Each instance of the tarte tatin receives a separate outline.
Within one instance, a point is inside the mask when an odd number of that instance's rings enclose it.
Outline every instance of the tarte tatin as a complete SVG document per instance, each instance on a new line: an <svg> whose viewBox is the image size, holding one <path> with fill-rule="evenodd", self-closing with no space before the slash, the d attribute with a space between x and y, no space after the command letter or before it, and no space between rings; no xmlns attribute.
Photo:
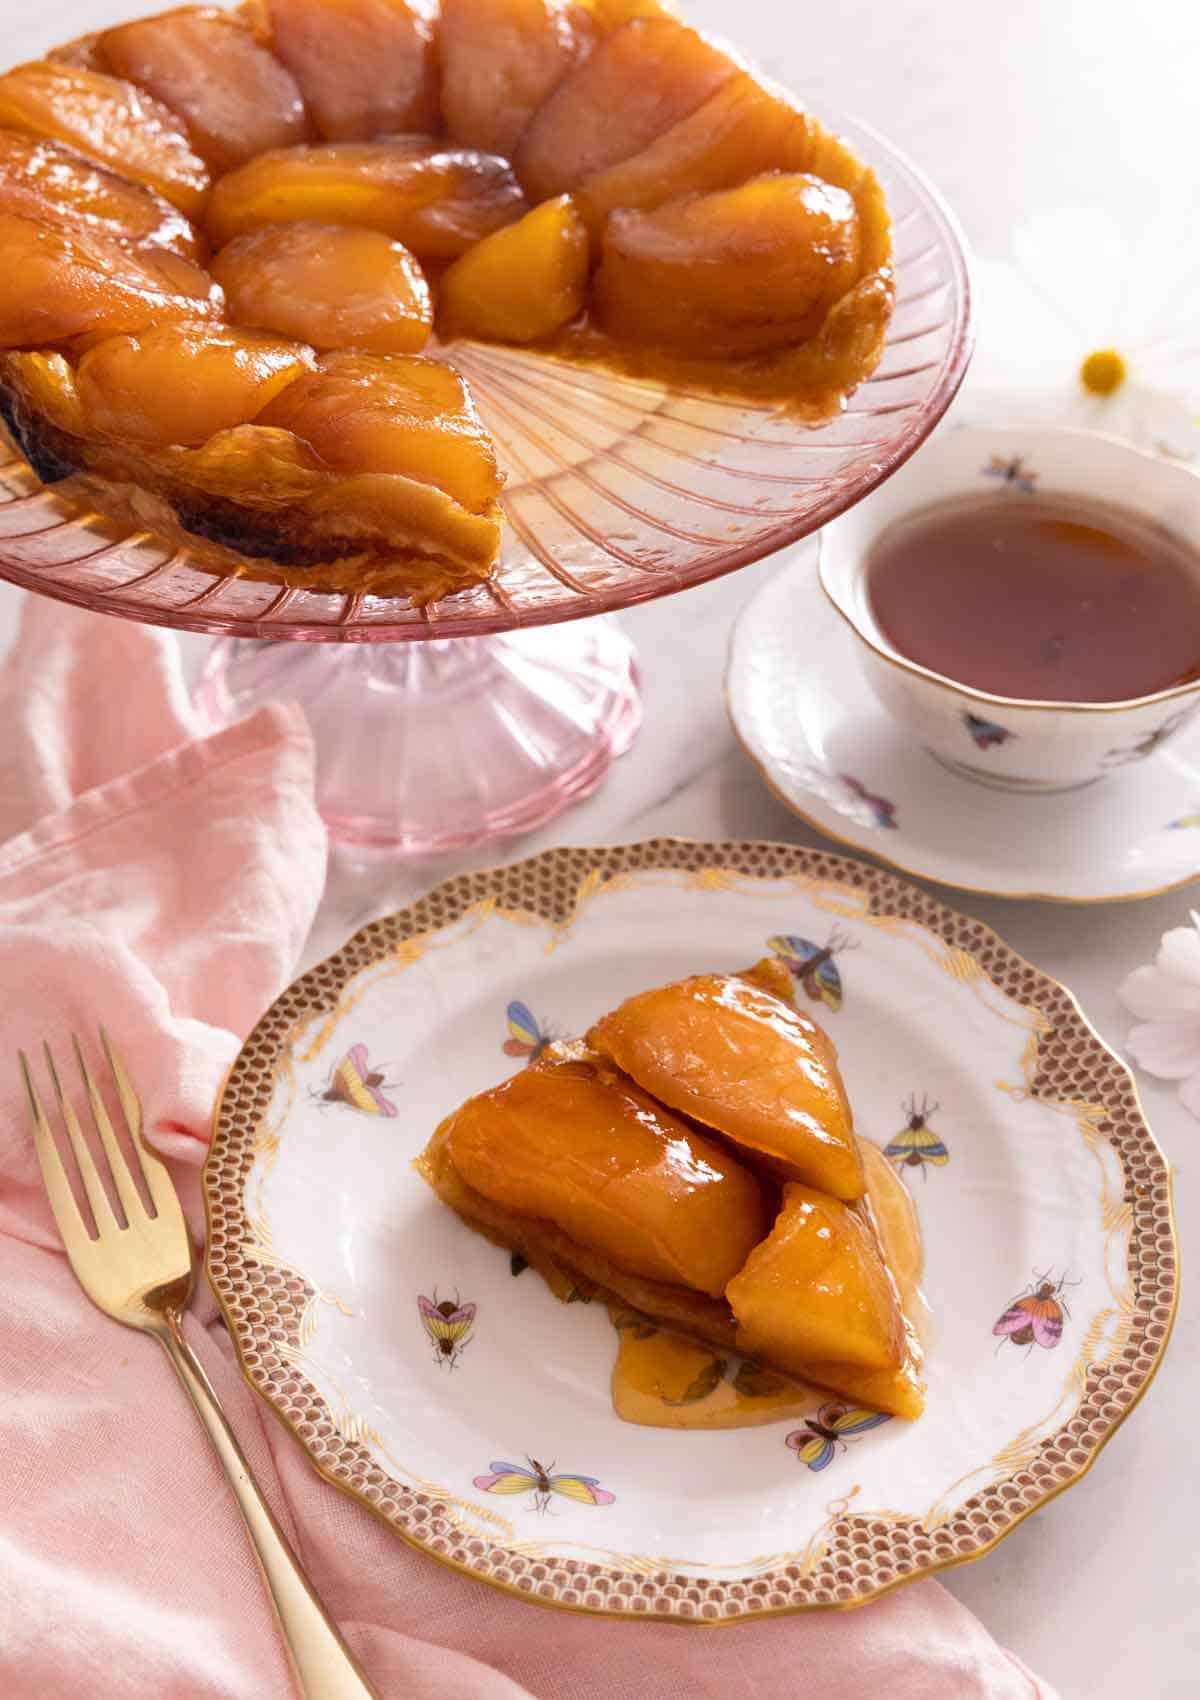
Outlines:
<svg viewBox="0 0 1200 1700"><path fill-rule="evenodd" d="M635 1312L649 1328L746 1357L791 1379L892 1414L914 1419L923 1410L922 1349L906 1300L915 1270L892 1268L831 1040L791 1002L788 971L775 959L736 975L706 974L633 996L597 1023L585 1040L553 1042L522 1072L468 1100L438 1127L417 1164L433 1191L472 1228L517 1254L559 1291L563 1283Z"/></svg>
<svg viewBox="0 0 1200 1700"><path fill-rule="evenodd" d="M255 0L234 12L192 5L102 31L0 76L0 413L39 477L112 517L176 537L222 567L319 590L376 589L425 603L488 578L500 551L502 472L452 353L457 338L523 345L565 358L824 417L876 366L894 299L888 212L876 179L841 142L732 55L648 0L279 0Z"/></svg>

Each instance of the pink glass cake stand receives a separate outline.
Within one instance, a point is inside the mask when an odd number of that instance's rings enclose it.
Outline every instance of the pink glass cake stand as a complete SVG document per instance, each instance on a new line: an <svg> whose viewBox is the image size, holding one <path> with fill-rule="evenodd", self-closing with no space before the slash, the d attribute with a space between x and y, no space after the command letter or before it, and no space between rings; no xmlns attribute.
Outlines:
<svg viewBox="0 0 1200 1700"><path fill-rule="evenodd" d="M878 172L893 210L897 304L882 364L833 421L809 428L773 410L565 364L529 351L457 342L450 357L467 376L505 471L505 542L494 580L422 610L401 599L285 588L234 575L219 576L147 532L124 533L59 498L17 457L0 466L0 577L95 611L218 635L198 691L210 724L241 715L264 699L290 698L304 705L318 745L320 806L337 840L416 856L465 847L534 828L592 789L637 732L641 706L633 647L609 617L617 609L688 588L744 566L811 533L869 493L920 445L952 401L969 359L969 290L962 241L953 218L924 179L881 138L835 115L830 122Z"/></svg>

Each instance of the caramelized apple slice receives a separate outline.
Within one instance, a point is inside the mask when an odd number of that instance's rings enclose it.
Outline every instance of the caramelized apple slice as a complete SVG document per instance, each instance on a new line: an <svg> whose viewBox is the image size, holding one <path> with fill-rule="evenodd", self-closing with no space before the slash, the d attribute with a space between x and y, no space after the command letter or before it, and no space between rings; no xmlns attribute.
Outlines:
<svg viewBox="0 0 1200 1700"><path fill-rule="evenodd" d="M236 17L215 8L191 6L121 25L104 33L99 45L111 69L164 103L185 121L197 150L216 173L225 172L266 149L305 140L311 133L304 103L294 78Z"/></svg>
<svg viewBox="0 0 1200 1700"><path fill-rule="evenodd" d="M902 1310L869 1215L795 1182L785 1186L783 1206L769 1236L751 1252L744 1266L725 1287L736 1320L738 1349L800 1378L906 1416L919 1415L922 1403L917 1371L921 1353Z"/></svg>
<svg viewBox="0 0 1200 1700"><path fill-rule="evenodd" d="M1 356L5 386L14 396L19 397L22 411L35 420L47 420L60 431L82 438L88 428L78 394L73 369L61 353L11 352Z"/></svg>
<svg viewBox="0 0 1200 1700"><path fill-rule="evenodd" d="M711 973L635 995L600 1020L588 1035L589 1042L662 1102L745 1147L785 1164L791 1174L846 1200L861 1197L866 1183L833 1045L814 1022L751 978Z"/></svg>
<svg viewBox="0 0 1200 1700"><path fill-rule="evenodd" d="M425 0L301 0L266 0L275 53L296 77L321 136L331 140L362 139L391 132L435 130L438 126L436 43L436 5Z"/></svg>
<svg viewBox="0 0 1200 1700"><path fill-rule="evenodd" d="M473 513L484 511L496 500L502 481L490 440L479 421L464 380L448 366L419 356L375 356L344 353L323 356L315 369L283 392L261 416L260 423L289 429L310 444L329 466L344 473L396 473L437 486Z"/></svg>
<svg viewBox="0 0 1200 1700"><path fill-rule="evenodd" d="M202 209L209 185L208 167L193 149L181 120L159 101L124 80L68 64L34 60L0 75L0 127L58 141L124 176L155 190L191 218Z"/></svg>
<svg viewBox="0 0 1200 1700"><path fill-rule="evenodd" d="M349 226L298 223L267 226L234 239L214 258L212 272L225 291L228 315L235 323L275 331L322 349L354 348L373 353L417 353L428 339L432 323L431 295L420 265L406 248L377 231Z"/></svg>
<svg viewBox="0 0 1200 1700"><path fill-rule="evenodd" d="M439 293L439 316L444 333L526 344L550 334L574 318L583 308L588 276L588 240L585 226L568 195L541 203L518 222L490 235L455 262L442 277Z"/></svg>
<svg viewBox="0 0 1200 1700"><path fill-rule="evenodd" d="M148 243L173 250L187 258L198 258L199 241L195 228L169 202L143 186L101 168L52 141L0 129L0 210L46 223L96 232L106 237L136 245Z"/></svg>
<svg viewBox="0 0 1200 1700"><path fill-rule="evenodd" d="M212 280L183 258L164 250L137 252L98 233L57 228L0 211L0 250L5 260L0 272L0 347L43 347L99 332L106 335L139 330L157 322L211 316L219 310L221 296L213 293Z"/></svg>
<svg viewBox="0 0 1200 1700"><path fill-rule="evenodd" d="M773 92L748 73L738 72L694 111L658 136L645 149L583 180L576 194L580 210L593 232L600 230L609 213L617 209L651 209L681 196L735 186L768 169L789 172L810 170L816 124L782 95Z"/></svg>
<svg viewBox="0 0 1200 1700"><path fill-rule="evenodd" d="M485 236L518 217L526 210L524 198L508 163L494 155L447 148L425 138L400 138L372 143L348 142L267 152L219 181L209 208L209 230L218 245L262 224L300 221L363 225L396 238L423 258L454 258Z"/></svg>
<svg viewBox="0 0 1200 1700"><path fill-rule="evenodd" d="M85 416L94 430L119 439L157 446L202 444L217 431L252 422L274 396L305 372L310 355L296 344L260 333L206 325L163 325L136 335L117 336L100 343L82 357L75 380Z"/></svg>
<svg viewBox="0 0 1200 1700"><path fill-rule="evenodd" d="M510 156L535 113L564 76L590 52L598 32L587 7L578 0L443 0L441 15L442 116L447 135L460 144Z"/></svg>
<svg viewBox="0 0 1200 1700"><path fill-rule="evenodd" d="M521 183L532 198L538 200L560 193L637 152L708 99L738 68L732 60L694 31L669 18L635 18L604 38L583 63L560 83L534 116L518 147L514 160Z"/></svg>
<svg viewBox="0 0 1200 1700"><path fill-rule="evenodd" d="M605 227L595 297L599 322L617 338L715 358L751 354L813 337L831 307L859 280L860 234L856 206L848 193L805 174L766 174L738 188L672 202L651 212L613 212Z"/></svg>
<svg viewBox="0 0 1200 1700"><path fill-rule="evenodd" d="M550 1222L580 1244L603 1253L622 1270L718 1297L762 1236L766 1221L756 1181L716 1142L698 1134L580 1046L557 1047L501 1085L467 1101L436 1134L460 1179L477 1193L516 1214Z"/></svg>

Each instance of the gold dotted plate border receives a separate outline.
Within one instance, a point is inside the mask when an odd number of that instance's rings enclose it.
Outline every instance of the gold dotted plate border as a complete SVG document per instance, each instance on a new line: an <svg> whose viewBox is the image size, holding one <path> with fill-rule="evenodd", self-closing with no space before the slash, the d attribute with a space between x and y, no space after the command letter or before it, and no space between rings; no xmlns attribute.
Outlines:
<svg viewBox="0 0 1200 1700"><path fill-rule="evenodd" d="M776 1613L856 1605L914 1579L983 1555L1025 1518L1084 1475L1102 1447L1145 1392L1166 1348L1176 1308L1178 1261L1169 1167L1146 1122L1130 1071L1091 1028L1069 991L1014 953L984 923L956 912L890 873L833 853L770 842L708 843L661 839L616 848L556 848L505 868L461 875L358 933L336 954L304 975L273 1004L247 1039L219 1100L204 1181L208 1229L207 1272L249 1382L294 1433L320 1474L373 1511L406 1540L448 1566L531 1600L599 1615L717 1624ZM873 913L913 921L972 957L1002 991L1046 1017L1032 1092L1050 1101L1087 1100L1104 1108L1094 1127L1120 1157L1131 1224L1129 1251L1132 1303L1123 1343L1105 1364L1088 1366L1082 1397L1068 1420L1009 1476L980 1490L939 1526L845 1514L832 1516L817 1550L749 1579L700 1578L643 1563L635 1569L517 1552L461 1526L444 1501L391 1478L362 1441L339 1430L333 1412L298 1366L302 1320L314 1292L297 1273L256 1260L246 1208L246 1184L281 1058L298 1021L331 1010L351 978L414 937L445 928L484 899L562 925L573 915L581 888L631 871L724 869L752 877L829 879L861 893Z"/></svg>

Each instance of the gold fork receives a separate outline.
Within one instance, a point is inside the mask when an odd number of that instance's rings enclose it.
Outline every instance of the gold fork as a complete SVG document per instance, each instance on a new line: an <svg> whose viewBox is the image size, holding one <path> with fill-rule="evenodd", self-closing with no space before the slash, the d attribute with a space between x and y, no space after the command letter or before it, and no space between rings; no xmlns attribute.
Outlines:
<svg viewBox="0 0 1200 1700"><path fill-rule="evenodd" d="M118 1219L49 1048L44 1046L46 1066L97 1231L93 1237L77 1204L23 1051L19 1055L33 1121L35 1144L51 1206L73 1270L91 1302L114 1320L153 1335L163 1346L190 1397L231 1483L273 1602L297 1687L306 1700L379 1700L376 1693L321 1604L278 1523L261 1494L203 1368L183 1336L180 1317L192 1297L194 1254L178 1196L166 1167L142 1140L141 1106L126 1071L103 1028L100 1037L152 1208L145 1206L77 1038L71 1038L94 1122L125 1221Z"/></svg>

